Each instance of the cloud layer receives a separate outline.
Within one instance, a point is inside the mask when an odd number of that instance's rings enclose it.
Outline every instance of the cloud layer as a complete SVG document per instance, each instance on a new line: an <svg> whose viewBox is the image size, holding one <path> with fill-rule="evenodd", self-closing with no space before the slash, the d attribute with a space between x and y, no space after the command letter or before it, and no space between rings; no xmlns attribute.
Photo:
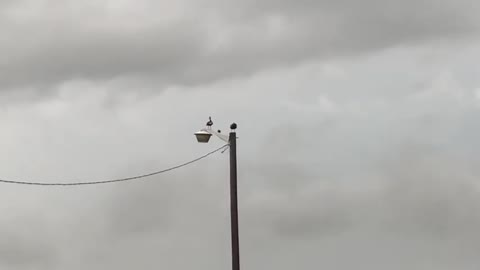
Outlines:
<svg viewBox="0 0 480 270"><path fill-rule="evenodd" d="M477 269L480 241L475 232L480 224L478 186L480 90L478 50L479 4L466 1L311 1L175 1L28 1L0 1L1 38L0 77L0 178L26 180L74 180L124 177L176 165L220 146L222 141L199 146L192 135L212 115L216 127L225 133L233 120L238 123L241 256L243 269L417 269L422 270ZM3 185L0 224L0 268L21 269L226 269L230 266L228 175L228 154L218 154L192 166L152 178L144 182L78 188L56 189Z"/></svg>
<svg viewBox="0 0 480 270"><path fill-rule="evenodd" d="M349 1L265 1L261 3L249 1L179 1L174 4L163 1L104 1L99 3L54 0L34 1L3 1L3 7L0 15L2 35L0 64L2 88L35 87L78 79L111 80L127 77L134 78L153 78L163 85L188 85L213 82L236 76L243 76L274 67L283 67L308 61L354 55L392 47L436 41L447 41L467 39L478 33L480 23L477 14L480 9L479 5L470 1L445 1L439 4L434 1L364 1L360 3Z"/></svg>

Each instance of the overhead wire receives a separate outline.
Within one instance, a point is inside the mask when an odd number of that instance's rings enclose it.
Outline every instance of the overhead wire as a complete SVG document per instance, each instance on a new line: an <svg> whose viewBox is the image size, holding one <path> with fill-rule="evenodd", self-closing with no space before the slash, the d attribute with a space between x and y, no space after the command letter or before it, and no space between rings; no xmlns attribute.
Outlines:
<svg viewBox="0 0 480 270"><path fill-rule="evenodd" d="M72 186L91 185L95 185L112 183L129 181L138 180L144 179L152 176L164 173L184 167L208 157L209 156L222 150L226 150L229 146L229 144L226 144L221 147L214 150L194 159L184 163L171 167L161 170L145 174L129 177L124 178L110 179L94 181L79 181L71 182L67 181L55 182L43 181L39 182L35 181L23 181L4 179L0 179L0 183L13 184L24 185L47 186Z"/></svg>

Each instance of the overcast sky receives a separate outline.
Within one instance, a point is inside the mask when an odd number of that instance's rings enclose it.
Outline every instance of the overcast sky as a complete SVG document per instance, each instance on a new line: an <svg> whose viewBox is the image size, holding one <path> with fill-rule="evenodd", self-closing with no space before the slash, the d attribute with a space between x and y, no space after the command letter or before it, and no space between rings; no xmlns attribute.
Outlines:
<svg viewBox="0 0 480 270"><path fill-rule="evenodd" d="M480 242L480 170L477 165L480 160L480 76L480 2L471 0L360 0L243 0L102 0L0 0L0 179L51 181L93 180L129 176L166 168L189 160L223 145L214 139L207 145L196 143L193 135L212 115L215 128L227 132L231 122L238 123L241 268L246 269L427 270L478 269ZM194 165L138 182L67 188L2 185L0 189L0 268L16 270L113 269L225 270L230 268L230 249L228 181L228 153L218 153Z"/></svg>

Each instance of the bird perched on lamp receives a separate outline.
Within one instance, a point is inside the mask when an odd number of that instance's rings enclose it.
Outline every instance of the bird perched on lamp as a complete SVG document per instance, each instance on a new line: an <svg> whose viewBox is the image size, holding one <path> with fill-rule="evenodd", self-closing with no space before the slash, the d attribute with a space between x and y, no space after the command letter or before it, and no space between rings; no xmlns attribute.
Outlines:
<svg viewBox="0 0 480 270"><path fill-rule="evenodd" d="M213 122L210 116L209 119L209 120L206 124L207 127L210 128L211 128L212 124L213 126Z"/></svg>

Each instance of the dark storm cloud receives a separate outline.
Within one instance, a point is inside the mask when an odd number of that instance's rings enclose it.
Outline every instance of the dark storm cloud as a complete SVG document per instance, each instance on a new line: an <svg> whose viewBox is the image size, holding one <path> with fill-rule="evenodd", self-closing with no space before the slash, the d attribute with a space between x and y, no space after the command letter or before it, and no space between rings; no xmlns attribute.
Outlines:
<svg viewBox="0 0 480 270"><path fill-rule="evenodd" d="M114 78L118 76L135 76L147 73L154 72L158 75L160 80L175 80L183 76L183 68L188 67L189 63L196 62L202 51L202 45L197 33L179 26L170 27L167 31L159 28L128 33L119 29L115 32L106 32L98 31L84 32L73 27L62 26L57 29L48 29L51 26L45 26L46 29L34 29L40 33L33 38L28 36L24 42L35 44L29 48L22 48L22 46L12 45L12 49L1 63L2 74L0 79L8 86L14 86L18 84L46 84L60 82L71 79L84 79L93 80ZM44 36L43 31L51 32Z"/></svg>
<svg viewBox="0 0 480 270"><path fill-rule="evenodd" d="M453 40L474 35L479 30L479 21L476 15L479 10L479 3L468 1L361 1L263 1L259 3L251 1L213 1L206 0L198 2L180 2L189 12L177 11L166 6L159 7L149 1L120 5L118 15L104 4L75 6L68 2L47 1L33 6L29 1L17 1L8 3L0 15L2 34L0 48L3 52L0 58L0 82L3 88L57 83L73 79L106 80L124 77L150 77L166 84L197 84L249 74L266 68L282 66L320 58L356 54L389 47L434 40ZM149 7L132 15L128 10L142 4ZM171 12L177 15L173 19L162 21L154 18L168 17Z"/></svg>

